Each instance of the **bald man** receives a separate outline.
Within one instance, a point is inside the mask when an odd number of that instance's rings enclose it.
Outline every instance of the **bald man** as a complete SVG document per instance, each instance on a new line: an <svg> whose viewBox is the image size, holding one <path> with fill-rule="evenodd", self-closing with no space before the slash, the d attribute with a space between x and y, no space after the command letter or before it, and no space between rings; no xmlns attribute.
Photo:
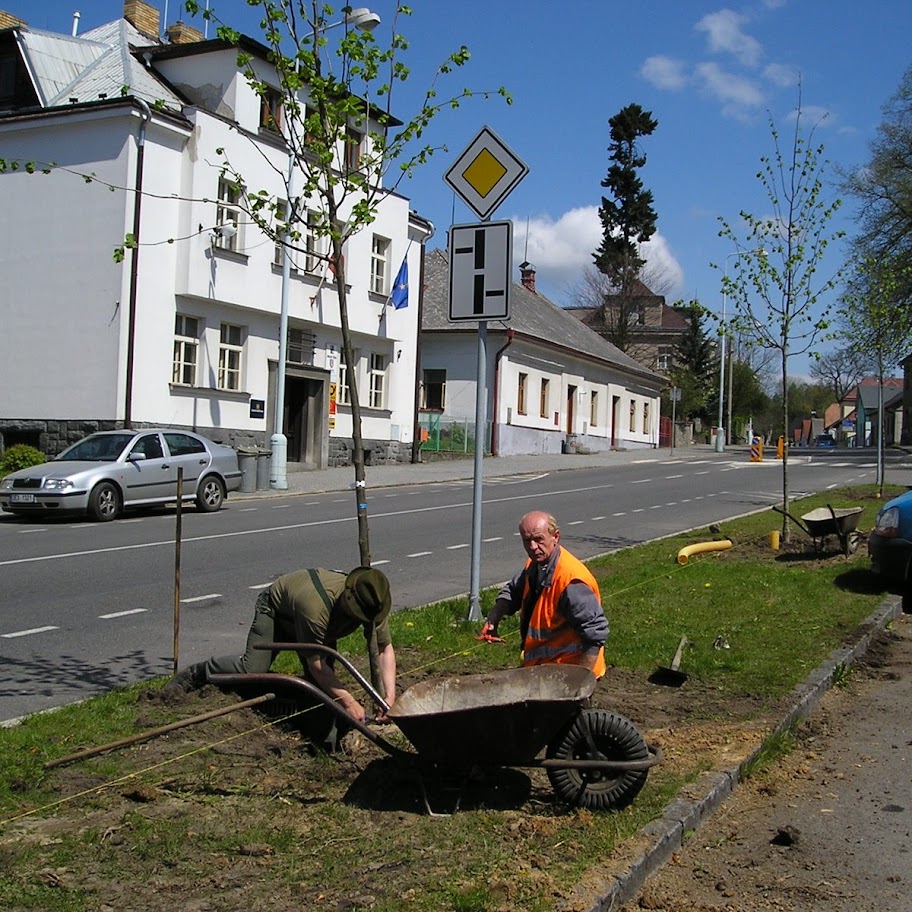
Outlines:
<svg viewBox="0 0 912 912"><path fill-rule="evenodd" d="M604 645L609 634L609 625L601 605L598 584L588 568L560 544L560 531L554 516L541 511L534 511L525 515L519 523L519 531L528 559L522 570L503 587L485 623L482 635L496 636L498 626L503 617L520 612L521 646L524 666L547 664L574 664L588 668L598 678L605 673Z"/></svg>

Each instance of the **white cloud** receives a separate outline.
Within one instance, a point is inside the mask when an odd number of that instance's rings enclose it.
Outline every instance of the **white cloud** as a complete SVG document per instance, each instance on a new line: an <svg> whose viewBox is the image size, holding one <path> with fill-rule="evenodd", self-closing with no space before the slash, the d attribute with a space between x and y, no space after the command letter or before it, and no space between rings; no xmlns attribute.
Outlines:
<svg viewBox="0 0 912 912"><path fill-rule="evenodd" d="M648 58L643 64L640 70L640 75L647 81L658 88L663 89L675 90L683 88L687 82L686 65L681 61L662 55L656 55Z"/></svg>
<svg viewBox="0 0 912 912"><path fill-rule="evenodd" d="M528 219L528 239L526 235L526 219L514 215L514 261L517 265L525 259L536 265L537 283L541 290L548 289L553 294L575 286L586 268L593 265L593 253L602 241L602 228L596 205L572 209L555 219L545 214ZM668 277L676 292L683 283L683 271L664 238L656 233L642 248L642 254L650 266ZM556 298L556 303L568 303Z"/></svg>
<svg viewBox="0 0 912 912"><path fill-rule="evenodd" d="M837 119L828 108L822 106L812 105L803 105L800 112L801 116L802 128L806 130L814 129L818 127L835 127L839 125ZM794 122L799 114L798 109L794 109L789 116L789 120Z"/></svg>
<svg viewBox="0 0 912 912"><path fill-rule="evenodd" d="M788 88L797 86L799 82L800 72L798 68L790 65L773 63L766 66L763 70L764 77L771 83L779 87Z"/></svg>
<svg viewBox="0 0 912 912"><path fill-rule="evenodd" d="M726 9L705 16L696 24L695 29L706 33L710 50L716 53L726 53L734 56L745 66L754 67L758 65L763 53L761 44L742 30L742 25L747 22L747 17Z"/></svg>
<svg viewBox="0 0 912 912"><path fill-rule="evenodd" d="M697 66L695 72L698 80L703 90L723 103L723 111L729 115L741 117L764 105L765 99L762 91L754 81L724 70L715 63L704 63Z"/></svg>

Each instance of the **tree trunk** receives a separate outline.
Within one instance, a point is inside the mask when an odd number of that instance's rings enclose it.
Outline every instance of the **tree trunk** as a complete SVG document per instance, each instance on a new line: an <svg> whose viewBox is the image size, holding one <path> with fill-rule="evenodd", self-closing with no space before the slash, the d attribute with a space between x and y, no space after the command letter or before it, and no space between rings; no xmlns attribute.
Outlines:
<svg viewBox="0 0 912 912"><path fill-rule="evenodd" d="M782 351L782 416L783 438L782 479L782 507L783 511L781 536L783 543L788 543L790 539L789 504L788 464L789 444L788 397L787 350L783 344Z"/></svg>

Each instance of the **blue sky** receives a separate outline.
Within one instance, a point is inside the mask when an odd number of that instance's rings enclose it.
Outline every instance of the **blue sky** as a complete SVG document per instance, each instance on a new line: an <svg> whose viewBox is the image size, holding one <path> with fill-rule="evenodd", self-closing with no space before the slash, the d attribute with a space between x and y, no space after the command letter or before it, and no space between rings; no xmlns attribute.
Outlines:
<svg viewBox="0 0 912 912"><path fill-rule="evenodd" d="M412 45L404 57L413 74L398 98L402 115L410 115L440 60L464 43L472 52L472 61L441 84L441 89L511 90L515 103L509 107L496 96L441 113L428 133L431 142L448 147L400 189L438 229L433 243L445 246L447 225L477 220L443 182L443 174L483 125L491 127L531 169L492 217L513 220L517 263L525 257L536 264L538 289L560 304L572 304L573 289L602 236L597 211L608 166L609 118L632 101L651 111L659 127L642 145L649 160L640 175L654 195L659 229L646 255L668 278L667 300L697 298L713 311L721 308L720 274L708 264L722 261L733 248L718 235L720 215L733 222L742 208L760 214L768 210L768 200L756 176L761 156L771 151L769 116L785 135L791 130L800 75L805 122L820 121L817 135L833 168L864 164L885 103L895 91L911 61L912 5L908 0L878 0L865 4L847 0L752 0L731 3L696 0L523 0L410 0L414 14L398 23ZM0 0L0 6L40 28L69 33L74 9L81 11L80 32L119 17L122 0ZM256 17L243 0L210 0L220 17L256 39L260 35ZM393 0L378 0L370 6L383 17L376 38L384 43L395 7ZM157 3L168 23L182 18L203 30L203 23L183 17L181 0ZM853 202L846 199L839 225L852 233ZM797 361L792 369L801 374L807 361ZM838 250L827 265L835 269Z"/></svg>

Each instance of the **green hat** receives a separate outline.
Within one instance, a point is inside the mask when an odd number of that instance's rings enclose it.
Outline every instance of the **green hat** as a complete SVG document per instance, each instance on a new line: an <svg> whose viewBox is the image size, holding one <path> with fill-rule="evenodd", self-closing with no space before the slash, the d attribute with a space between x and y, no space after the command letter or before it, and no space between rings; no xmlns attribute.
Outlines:
<svg viewBox="0 0 912 912"><path fill-rule="evenodd" d="M348 610L353 616L364 623L379 624L386 618L391 609L391 598L389 582L386 576L380 571L365 567L359 567L350 572L346 578L345 593Z"/></svg>

